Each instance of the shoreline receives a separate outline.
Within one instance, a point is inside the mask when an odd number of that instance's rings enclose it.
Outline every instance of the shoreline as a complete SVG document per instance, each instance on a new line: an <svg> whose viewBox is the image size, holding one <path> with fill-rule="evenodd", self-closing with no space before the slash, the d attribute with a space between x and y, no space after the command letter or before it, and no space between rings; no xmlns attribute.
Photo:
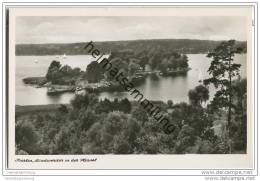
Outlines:
<svg viewBox="0 0 260 181"><path fill-rule="evenodd" d="M48 89L46 93L47 94L51 96L51 95L55 95L60 94L67 92L75 92L76 95L78 87L81 90L85 90L91 93L112 92L121 92L125 91L123 87L120 84L112 82L105 81L101 81L97 83L88 83L83 85L63 85L53 84L46 79L46 77L28 77L23 79L23 83L27 85L35 86L37 88L47 87ZM165 77L168 76L176 76L185 74L191 69L190 67L185 69L180 70L168 71L164 73L163 73L159 71L151 71L143 72L138 74L138 78L133 76L131 82L136 86L140 84L145 80L147 76L153 75Z"/></svg>

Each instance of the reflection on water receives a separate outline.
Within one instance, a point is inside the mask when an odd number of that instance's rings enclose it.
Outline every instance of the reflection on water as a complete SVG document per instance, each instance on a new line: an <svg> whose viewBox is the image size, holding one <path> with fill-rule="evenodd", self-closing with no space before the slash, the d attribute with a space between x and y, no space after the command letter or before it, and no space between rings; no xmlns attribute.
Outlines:
<svg viewBox="0 0 260 181"><path fill-rule="evenodd" d="M188 91L198 85L201 74L204 79L208 77L207 71L210 64L210 61L205 54L188 54L189 61L189 65L192 69L185 75L174 77L149 76L142 84L135 87L143 94L146 99L155 100L160 100L164 101L171 100L176 103L177 102L188 101ZM33 76L44 76L51 62L56 57L50 56L16 56L16 80L15 84L16 88L16 104L21 105L53 104L62 103L69 103L74 96L74 93L66 93L55 96L48 96L46 93L46 88L37 88L26 85L22 82L22 78ZM83 56L69 56L65 59L60 60L62 65L67 64L74 68L78 67L84 70L90 62L94 60L88 54ZM124 98L126 97L133 101L133 97L126 92L105 92L100 94L100 98L107 98L111 99L118 98ZM237 55L235 58L236 62L242 64L241 71L242 77L246 76L246 54L242 55ZM210 96L213 97L214 93L214 88L210 86ZM34 59L38 59L37 63L35 63Z"/></svg>
<svg viewBox="0 0 260 181"><path fill-rule="evenodd" d="M147 77L145 83L135 88L142 92L146 99L153 100L160 100L165 102L168 100L173 100L173 102L188 102L188 91L196 86L200 84L199 81L201 77L204 79L208 78L209 76L207 71L210 65L210 61L205 54L188 54L189 61L189 65L192 69L186 75L182 75L175 77ZM117 98L122 98L126 97L133 100L133 96L129 95L129 93L124 93L118 94L105 92L100 95L101 98L108 98L112 99ZM235 59L237 63L242 64L241 70L241 74L244 78L246 75L246 55L236 55ZM210 93L210 97L213 98L215 91L214 87L210 85L209 89Z"/></svg>

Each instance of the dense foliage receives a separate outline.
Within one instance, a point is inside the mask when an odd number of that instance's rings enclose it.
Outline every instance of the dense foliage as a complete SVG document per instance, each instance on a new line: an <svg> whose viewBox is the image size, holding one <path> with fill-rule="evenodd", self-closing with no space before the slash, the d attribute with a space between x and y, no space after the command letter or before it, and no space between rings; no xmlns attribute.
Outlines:
<svg viewBox="0 0 260 181"><path fill-rule="evenodd" d="M144 51L123 50L119 50L115 52L112 52L110 57L109 58L111 63L116 67L125 73L125 75L132 76L136 74L134 73L142 73L142 71L148 71L148 70L144 68L148 65L151 71L152 70L158 70L164 73L171 70L182 70L188 68L188 58L185 54L181 54L176 52L172 50L164 50L159 48L157 49L147 49Z"/></svg>
<svg viewBox="0 0 260 181"><path fill-rule="evenodd" d="M95 83L100 81L104 77L103 73L104 75L104 70L98 62L94 61L93 61L87 66L85 76L84 76L88 81L90 83Z"/></svg>
<svg viewBox="0 0 260 181"><path fill-rule="evenodd" d="M74 68L73 70L70 66L66 65L62 66L59 61L54 61L56 60L52 61L49 67L46 75L46 79L54 84L67 85L74 85L79 76L83 75L82 74L81 70L78 68Z"/></svg>
<svg viewBox="0 0 260 181"><path fill-rule="evenodd" d="M227 149L224 137L225 130L220 131L216 128L225 124L220 122L223 112L215 110L210 103L207 108L203 108L200 104L190 104L184 103L174 104L168 100L168 104L161 102L154 102L155 105L159 106L166 112L168 119L178 127L174 132L168 135L163 132L156 121L150 117L144 109L136 102L130 102L126 99L120 100L116 99L112 101L107 99L99 100L95 94L86 94L85 96L79 95L73 100L70 105L61 105L56 111L39 113L18 116L16 122L16 146L17 154L106 154L110 153L117 154L156 154L160 153L165 154L202 153L227 153ZM235 88L234 91L234 105L236 105L233 120L234 123L232 129L233 133L234 147L233 152L241 152L245 153L246 149L246 86L246 80L241 80L234 83ZM200 94L196 94L199 98L195 100L200 100Z"/></svg>

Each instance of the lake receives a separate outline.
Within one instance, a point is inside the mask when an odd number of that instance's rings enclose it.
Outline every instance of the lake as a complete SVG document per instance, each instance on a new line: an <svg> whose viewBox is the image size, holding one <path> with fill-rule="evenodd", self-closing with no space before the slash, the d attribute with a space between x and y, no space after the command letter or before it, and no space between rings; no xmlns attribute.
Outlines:
<svg viewBox="0 0 260 181"><path fill-rule="evenodd" d="M159 100L164 101L171 100L175 103L180 102L188 102L188 91L201 83L198 82L201 75L204 79L209 76L207 72L210 65L210 60L206 56L206 54L188 54L189 64L191 69L186 75L173 77L159 77L156 79L152 77L147 77L143 84L136 87L143 94L146 99L153 100ZM28 77L32 77L45 76L48 68L52 60L57 60L55 56L16 56L15 92L16 93L15 98L16 105L35 105L69 103L71 99L75 96L74 93L66 93L55 96L47 96L47 88L37 88L23 83L22 79ZM62 65L67 64L73 68L78 67L85 71L90 62L95 60L89 55L80 55L76 56L69 56L65 59L59 59ZM104 92L99 95L100 98L107 98L111 99L118 98L128 98L133 101L133 97L127 92ZM235 55L235 62L242 64L241 71L242 77L246 77L246 54ZM214 94L214 87L210 86L210 97L212 98Z"/></svg>

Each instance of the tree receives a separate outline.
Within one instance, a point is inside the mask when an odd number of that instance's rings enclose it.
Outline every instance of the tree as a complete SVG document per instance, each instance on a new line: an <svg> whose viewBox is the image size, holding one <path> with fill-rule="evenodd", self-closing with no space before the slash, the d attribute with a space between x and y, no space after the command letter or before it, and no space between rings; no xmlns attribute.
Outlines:
<svg viewBox="0 0 260 181"><path fill-rule="evenodd" d="M101 140L101 136L100 136L103 125L99 122L95 122L90 128L86 134L86 142L82 147L82 152L85 154L99 154L104 153L105 150L101 148L102 144Z"/></svg>
<svg viewBox="0 0 260 181"><path fill-rule="evenodd" d="M129 117L126 123L125 129L123 133L125 138L124 140L131 144L133 147L135 144L135 142L141 129L140 125L138 124L137 120L131 117Z"/></svg>
<svg viewBox="0 0 260 181"><path fill-rule="evenodd" d="M73 69L72 70L71 74L74 76L79 76L81 73L81 69L77 67Z"/></svg>
<svg viewBox="0 0 260 181"><path fill-rule="evenodd" d="M100 81L103 77L103 70L99 63L97 61L93 61L87 66L86 73L86 77L88 81L88 82L92 83L96 83Z"/></svg>
<svg viewBox="0 0 260 181"><path fill-rule="evenodd" d="M197 93L195 89L191 89L193 90L189 90L188 95L190 104L195 105L197 105L199 101L199 99L197 95Z"/></svg>
<svg viewBox="0 0 260 181"><path fill-rule="evenodd" d="M145 69L145 65L148 63L149 59L146 54L145 54L141 56L140 59L139 65L141 66L143 70Z"/></svg>
<svg viewBox="0 0 260 181"><path fill-rule="evenodd" d="M124 113L117 111L113 112L111 112L108 114L106 119L104 120L103 131L108 133L112 135L114 135L118 134L126 123L127 117Z"/></svg>
<svg viewBox="0 0 260 181"><path fill-rule="evenodd" d="M55 135L54 140L54 145L55 143L54 149L54 153L59 154L65 154L70 152L70 146L69 142L70 138L69 128L68 128L64 126L62 127L61 127L59 132Z"/></svg>
<svg viewBox="0 0 260 181"><path fill-rule="evenodd" d="M146 110L144 109L140 106L136 108L132 111L131 115L132 113L132 117L136 119L137 121L142 123L142 125L146 122L148 122L148 116Z"/></svg>
<svg viewBox="0 0 260 181"><path fill-rule="evenodd" d="M185 55L181 55L181 58L179 62L179 66L182 68L187 68L188 66L188 59L187 55L183 54Z"/></svg>
<svg viewBox="0 0 260 181"><path fill-rule="evenodd" d="M148 154L156 154L160 153L160 142L159 138L155 135L148 135L144 134L144 135L138 138L137 139L136 141L138 145L137 148L137 153Z"/></svg>
<svg viewBox="0 0 260 181"><path fill-rule="evenodd" d="M64 114L68 113L68 109L67 106L62 104L61 106L60 104L60 107L58 109L60 113Z"/></svg>
<svg viewBox="0 0 260 181"><path fill-rule="evenodd" d="M113 149L115 154L131 154L132 152L131 146L127 140L126 141L122 135L116 135L113 141Z"/></svg>
<svg viewBox="0 0 260 181"><path fill-rule="evenodd" d="M71 104L74 109L80 109L82 108L87 109L89 105L90 106L94 106L98 101L98 99L96 95L94 94L86 94L84 95L76 95L76 96L72 101L71 99Z"/></svg>
<svg viewBox="0 0 260 181"><path fill-rule="evenodd" d="M246 109L247 99L247 93L246 91L247 83L246 79L241 79L243 80L238 80L233 82L233 97L234 115L234 119L232 119L232 123L231 130L230 130L233 140L233 144L234 150L235 150L246 153L247 139L247 113Z"/></svg>
<svg viewBox="0 0 260 181"><path fill-rule="evenodd" d="M164 58L160 64L158 66L158 71L159 69L162 73L166 73L168 68L171 68L169 67L170 65L167 58Z"/></svg>
<svg viewBox="0 0 260 181"><path fill-rule="evenodd" d="M27 120L21 120L17 122L15 128L15 140L18 150L23 150L28 153L31 154L35 154L37 153L37 149L38 135L35 130L34 126Z"/></svg>
<svg viewBox="0 0 260 181"><path fill-rule="evenodd" d="M131 62L128 67L128 74L129 76L133 76L139 69L140 71L140 65L136 64L138 63L132 62Z"/></svg>
<svg viewBox="0 0 260 181"><path fill-rule="evenodd" d="M188 94L190 102L193 105L202 105L202 102L206 102L209 98L209 91L205 86L201 85L197 86L194 89L190 90Z"/></svg>
<svg viewBox="0 0 260 181"><path fill-rule="evenodd" d="M222 108L226 108L228 112L227 115L227 135L228 139L230 139L231 116L232 106L232 80L238 76L239 74L239 69L241 65L239 64L234 63L234 57L235 53L241 53L243 49L239 48L235 48L235 40L228 40L230 41L223 42L207 55L207 57L212 58L211 64L208 70L208 71L211 76L211 77L203 81L205 85L212 84L217 88L218 88L214 98L213 103L218 107ZM231 140L229 140L230 143L229 148L231 153Z"/></svg>
<svg viewBox="0 0 260 181"><path fill-rule="evenodd" d="M104 153L112 153L116 150L113 149L118 149L118 151L122 149L125 151L122 152L126 153L127 151L124 149L126 148L124 143L119 143L119 147L115 146L118 144L115 142L116 137L120 135L120 134L124 134L126 129L128 128L127 126L127 122L128 118L127 115L121 112L117 111L113 112L110 112L104 120L102 124L102 128L100 130L100 139Z"/></svg>
<svg viewBox="0 0 260 181"><path fill-rule="evenodd" d="M119 99L118 98L114 98L114 101L112 103L112 107L111 105L112 110L116 110L119 111L120 110Z"/></svg>
<svg viewBox="0 0 260 181"><path fill-rule="evenodd" d="M194 133L194 128L193 128L188 125L184 125L179 133L177 140L177 142L175 146L176 153L182 153L180 154L186 153L188 152L188 148L193 146L195 143L196 137Z"/></svg>
<svg viewBox="0 0 260 181"><path fill-rule="evenodd" d="M174 108L171 114L171 122L180 128L184 127L182 126L184 125L188 125L193 128L194 128L194 133L196 136L200 136L200 137L205 134L205 132L208 128L212 127L212 119L205 111L201 106L196 106L190 105L186 103L178 103L180 104L175 104Z"/></svg>
<svg viewBox="0 0 260 181"><path fill-rule="evenodd" d="M168 100L167 103L167 104L170 109L173 105L173 101L172 100Z"/></svg>
<svg viewBox="0 0 260 181"><path fill-rule="evenodd" d="M101 113L107 113L112 111L113 109L113 101L112 103L109 99L105 98L105 99L100 101L96 107L96 113L100 114Z"/></svg>
<svg viewBox="0 0 260 181"><path fill-rule="evenodd" d="M119 104L119 110L125 113L127 113L131 112L131 105L130 101L126 98L122 100L121 100Z"/></svg>
<svg viewBox="0 0 260 181"><path fill-rule="evenodd" d="M82 130L88 130L97 119L97 115L94 113L95 112L88 109L86 110L87 111L83 110L79 112L79 118L78 116L79 122L79 129Z"/></svg>
<svg viewBox="0 0 260 181"><path fill-rule="evenodd" d="M128 64L125 60L125 58L122 54L121 57L118 57L111 59L111 64L114 66L112 67L116 67L120 72L127 72L128 68Z"/></svg>
<svg viewBox="0 0 260 181"><path fill-rule="evenodd" d="M66 76L66 75L70 75L71 74L73 69L68 65L65 65L61 67L60 70L61 73Z"/></svg>
<svg viewBox="0 0 260 181"><path fill-rule="evenodd" d="M46 76L47 80L52 81L60 78L61 77L61 73L60 71L61 65L59 61L52 61L48 69Z"/></svg>
<svg viewBox="0 0 260 181"><path fill-rule="evenodd" d="M52 83L55 84L59 84L63 85L63 84L67 85L70 84L74 85L76 80L81 73L80 69L78 68L73 69L68 65L66 65L62 66L59 61L52 61L49 67L46 75L46 79Z"/></svg>

